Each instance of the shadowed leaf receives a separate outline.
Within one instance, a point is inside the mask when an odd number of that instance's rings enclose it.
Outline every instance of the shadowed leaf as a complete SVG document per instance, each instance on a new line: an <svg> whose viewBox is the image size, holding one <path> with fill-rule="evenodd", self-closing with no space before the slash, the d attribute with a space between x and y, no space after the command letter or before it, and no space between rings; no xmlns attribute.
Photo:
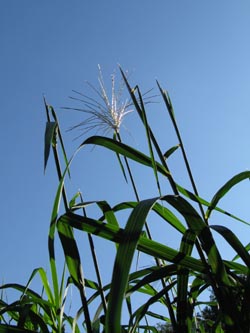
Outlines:
<svg viewBox="0 0 250 333"><path fill-rule="evenodd" d="M53 139L55 135L57 126L57 123L55 122L47 122L46 125L44 141L44 172L45 172L48 160L49 157L51 144L53 143Z"/></svg>

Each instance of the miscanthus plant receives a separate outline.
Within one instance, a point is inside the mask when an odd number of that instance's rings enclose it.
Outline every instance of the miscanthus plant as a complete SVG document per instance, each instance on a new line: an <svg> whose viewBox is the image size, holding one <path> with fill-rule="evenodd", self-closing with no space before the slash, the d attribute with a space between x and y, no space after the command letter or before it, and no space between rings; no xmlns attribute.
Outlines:
<svg viewBox="0 0 250 333"><path fill-rule="evenodd" d="M176 134L177 145L170 147L161 147L148 121L149 100L141 93L139 86L131 87L124 73L121 69L122 85L116 90L114 75L111 81L111 95L109 95L100 71L99 87L91 86L94 93L93 97L77 93L77 100L83 104L77 110L83 112L85 118L72 129L81 129L84 135L89 134L92 129L104 134L91 136L83 140L72 157L68 160L57 116L53 108L45 102L47 121L45 136L45 167L51 150L54 156L59 183L51 216L48 240L50 264L50 274L39 268L34 270L26 286L10 283L1 286L2 294L0 305L0 332L86 332L90 333L103 332L108 333L161 332L164 327L170 332L180 333L201 332L236 332L243 333L250 332L250 284L249 269L250 265L249 244L243 244L233 231L222 225L211 224L211 217L214 212L234 219L235 223L248 223L220 208L220 200L235 186L241 182L250 178L250 171L244 171L232 177L215 193L211 200L204 200L198 192L188 160L169 95L157 81L157 87L162 103L158 105L166 114ZM121 169L121 174L132 187L136 200L129 197L123 202L118 202L112 205L106 200L85 202L81 193L77 191L68 199L66 186L68 177L74 177L70 170L76 154L84 154L87 146L98 146L102 149L112 151L120 162L116 165ZM121 139L120 130L124 118L132 110L137 113L139 119L145 130L145 141L148 148L145 153L127 144ZM131 162L139 164L141 170L146 167L152 170L152 176L159 194L142 200L137 192L141 185L136 183ZM112 274L108 282L103 283L103 274L96 250L100 239L107 244L114 243L113 252L114 262L109 263L112 257L107 258L107 265L112 265ZM175 181L175 170L170 170L169 159L176 153L176 149L180 151L190 182L188 190ZM152 237L150 221L153 216L154 228L159 224L159 232L163 233L166 225L168 233L178 234L174 248ZM230 260L225 260L219 243L215 239L215 234L222 236L231 248L236 252L236 256ZM216 307L214 320L204 322L197 314L204 305ZM65 261L65 269L59 274L57 257L55 241L58 236ZM35 275L40 275L43 290L40 293L31 289L31 283ZM16 301L7 302L5 294L10 288L21 294ZM90 250L87 258L82 243L79 239L78 234L86 234ZM93 263L95 277L90 276L83 263L87 260ZM148 259L148 265L144 267L134 263L141 257ZM205 302L203 294L207 290L212 290L213 299ZM71 298L69 290L74 291L74 308L67 305ZM96 208L95 215L88 209L89 205ZM83 189L84 197L89 189ZM126 91L128 98L122 99ZM111 137L107 136L108 131L112 133Z"/></svg>

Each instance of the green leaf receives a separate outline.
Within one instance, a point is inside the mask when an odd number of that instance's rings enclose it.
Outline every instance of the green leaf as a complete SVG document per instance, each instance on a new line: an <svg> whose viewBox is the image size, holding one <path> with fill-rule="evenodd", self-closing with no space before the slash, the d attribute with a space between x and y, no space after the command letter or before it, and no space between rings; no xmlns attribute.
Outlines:
<svg viewBox="0 0 250 333"><path fill-rule="evenodd" d="M139 325L139 323L144 316L146 315L149 308L151 306L157 302L172 288L172 284L169 285L158 292L154 289L154 295L146 302L135 311L132 317L131 319L130 317L130 326L132 326L131 330L129 332L134 333L132 332L136 332L136 330ZM134 319L134 324L133 322Z"/></svg>
<svg viewBox="0 0 250 333"><path fill-rule="evenodd" d="M54 109L50 104L48 107L48 108L51 112L54 119L57 125L59 141L60 142L63 155L66 167L69 163L66 152L63 140L61 133L61 132L58 119L56 113ZM68 172L70 178L70 171L68 167Z"/></svg>
<svg viewBox="0 0 250 333"><path fill-rule="evenodd" d="M122 241L119 246L117 253L112 276L111 288L108 305L108 310L106 316L106 320L105 324L107 329L107 333L119 333L121 330L121 318L122 304L128 281L129 272L134 255L140 236L141 232L146 220L146 218L153 205L159 198L154 198L142 201L134 208L129 218L125 228Z"/></svg>
<svg viewBox="0 0 250 333"><path fill-rule="evenodd" d="M83 147L84 145L91 144L105 147L115 152L133 160L139 163L149 167L153 167L153 164L151 158L137 150L127 145L120 142L118 142L110 138L98 136L92 136L84 141L80 146L79 148ZM156 167L159 172L168 177L169 173L161 164L156 162Z"/></svg>
<svg viewBox="0 0 250 333"><path fill-rule="evenodd" d="M245 246L245 249L248 253L250 250L250 243L249 243ZM237 254L232 260L233 261L235 261L239 259L241 257Z"/></svg>
<svg viewBox="0 0 250 333"><path fill-rule="evenodd" d="M76 205L76 199L78 199L81 195L82 194L78 191L73 197L70 201L69 204L69 208L71 209L75 207Z"/></svg>
<svg viewBox="0 0 250 333"><path fill-rule="evenodd" d="M53 144L53 139L55 135L57 127L57 123L55 122L47 122L46 125L45 134L44 141L45 139L44 146L44 172L45 172L48 160L49 157L51 144Z"/></svg>
<svg viewBox="0 0 250 333"><path fill-rule="evenodd" d="M195 202L197 202L207 207L208 207L212 204L211 203L196 195L184 188L177 184L176 184L178 191L186 197L190 199ZM250 223L247 222L232 214L216 206L214 209L215 210L232 218L233 219L234 219L249 226L250 226Z"/></svg>
<svg viewBox="0 0 250 333"><path fill-rule="evenodd" d="M179 196L168 195L163 198L176 209L185 219L189 228L196 234L200 241L202 246L208 257L208 260L211 267L212 271L217 277L219 281L224 283L227 285L231 285L229 280L221 257L213 238L210 230L207 225L196 211L188 201L183 198Z"/></svg>
<svg viewBox="0 0 250 333"><path fill-rule="evenodd" d="M187 325L190 320L188 312L188 288L189 274L189 270L179 267L177 275L177 324L181 332L186 332L188 329ZM187 255L191 255L195 241L196 237L195 233L192 230L188 229L183 236L181 242L180 251Z"/></svg>
<svg viewBox="0 0 250 333"><path fill-rule="evenodd" d="M121 159L120 155L118 153L116 154L118 161L119 165L121 169L123 175L126 182L128 183L128 182L124 166ZM114 131L113 138L116 141L120 141L118 140L117 139L117 133L115 132ZM118 137L119 138L120 138L119 134ZM126 164L126 161L125 162Z"/></svg>
<svg viewBox="0 0 250 333"><path fill-rule="evenodd" d="M113 210L108 203L109 202L103 201L98 201L97 204L101 209L104 215L105 219L108 223L113 225L119 227L119 224Z"/></svg>
<svg viewBox="0 0 250 333"><path fill-rule="evenodd" d="M143 287L144 286L154 282L159 281L162 279L172 276L177 274L177 265L171 264L168 265L163 267L156 266L153 271L148 274L132 286L130 286L126 293L126 297L127 296ZM144 274L144 270L142 271ZM146 269L145 273L147 273ZM131 278L128 279L131 280Z"/></svg>
<svg viewBox="0 0 250 333"><path fill-rule="evenodd" d="M25 289L24 294L26 294L26 291L28 288L28 287L34 278L37 273L39 273L42 283L44 289L50 303L54 305L59 306L59 304L55 304L55 299L53 295L53 293L50 287L46 272L45 271L41 266L40 268L34 269L28 281L26 288L26 290Z"/></svg>
<svg viewBox="0 0 250 333"><path fill-rule="evenodd" d="M236 185L242 181L250 178L250 171L245 171L238 174L233 177L228 181L217 191L212 200L210 205L207 210L206 215L207 220L210 217L212 210L216 207L218 203L232 187Z"/></svg>
<svg viewBox="0 0 250 333"><path fill-rule="evenodd" d="M236 252L239 257L243 260L248 267L250 267L250 256L245 247L244 246L233 232L229 229L223 226L218 225L214 225L209 227L214 230L224 237L224 238L231 246Z"/></svg>
<svg viewBox="0 0 250 333"><path fill-rule="evenodd" d="M171 225L178 231L182 233L182 234L185 233L186 228L185 227L180 221L169 209L158 203L155 203L155 204L152 209L155 212L162 218ZM120 203L112 208L115 211L119 211L125 209L134 208L139 203L137 202L122 202L124 203Z"/></svg>
<svg viewBox="0 0 250 333"><path fill-rule="evenodd" d="M156 139L155 138L154 134L151 129L149 125L147 125L147 134L149 137L157 153L163 167L167 172L169 174L166 174L167 177L172 188L174 193L178 194L177 188L175 183L169 171L164 155L163 155ZM128 90L130 94L130 96L132 100L136 110L139 116L143 123L144 125L145 121L143 111L140 106L135 95L135 90L139 90L137 85L133 90L129 84L125 74L124 73L120 67L120 69L121 73ZM157 169L159 172L158 168Z"/></svg>
<svg viewBox="0 0 250 333"><path fill-rule="evenodd" d="M11 325L0 324L0 333L35 333L38 331L28 330L30 329L21 328Z"/></svg>
<svg viewBox="0 0 250 333"><path fill-rule="evenodd" d="M172 147L165 152L163 156L164 156L165 159L168 159L180 146L180 144L177 145Z"/></svg>
<svg viewBox="0 0 250 333"><path fill-rule="evenodd" d="M151 256L177 264L181 265L184 267L200 272L205 272L206 269L203 263L199 260L188 256L167 246L149 239L145 237L141 236L139 239L137 247L138 250ZM71 212L68 212L59 218L60 222L68 224L74 228L84 231L109 240L120 244L123 240L124 229L96 220L78 215Z"/></svg>
<svg viewBox="0 0 250 333"><path fill-rule="evenodd" d="M149 150L150 156L152 163L152 165L154 172L155 179L160 197L161 195L161 191L159 179L157 171L156 160L155 160L153 148L151 134L150 136L151 131L149 126L145 109L142 96L138 87L137 89L139 96L140 106L141 110L140 114L142 115L142 120L146 131L146 135L148 143Z"/></svg>
<svg viewBox="0 0 250 333"><path fill-rule="evenodd" d="M80 257L76 241L75 240L74 235L72 229L69 225L64 224L59 220L57 224L58 233L62 244L68 269L73 280L77 287L80 288L84 287L84 281L81 264Z"/></svg>

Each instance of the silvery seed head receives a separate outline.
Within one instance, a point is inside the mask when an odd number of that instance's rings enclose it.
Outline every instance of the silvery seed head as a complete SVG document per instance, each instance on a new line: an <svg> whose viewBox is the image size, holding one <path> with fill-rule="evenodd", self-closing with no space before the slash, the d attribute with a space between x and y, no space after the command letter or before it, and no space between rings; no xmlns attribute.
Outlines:
<svg viewBox="0 0 250 333"><path fill-rule="evenodd" d="M82 133L81 132L80 136L90 131L94 130L97 132L101 132L104 134L111 132L118 134L125 116L134 110L130 109L132 104L130 100L124 98L124 90L125 86L123 81L120 82L117 88L116 85L116 77L114 72L111 76L111 91L109 95L104 82L100 65L98 65L99 74L98 79L99 84L97 88L88 82L87 83L95 95L92 97L86 95L75 91L74 92L83 98L70 97L84 104L82 108L70 108L84 113L88 115L86 119L71 128L72 129L80 129Z"/></svg>

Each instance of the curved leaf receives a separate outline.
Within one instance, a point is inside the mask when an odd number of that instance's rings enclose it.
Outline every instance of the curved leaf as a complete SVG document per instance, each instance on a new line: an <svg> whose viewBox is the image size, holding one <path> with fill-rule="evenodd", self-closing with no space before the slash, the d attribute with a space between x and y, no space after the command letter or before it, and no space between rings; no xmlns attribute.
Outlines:
<svg viewBox="0 0 250 333"><path fill-rule="evenodd" d="M172 147L166 151L163 155L165 159L169 158L180 146L180 144L177 145Z"/></svg>
<svg viewBox="0 0 250 333"><path fill-rule="evenodd" d="M106 333L119 333L121 330L121 318L122 304L128 281L129 272L137 245L147 216L153 205L159 198L154 198L142 201L134 208L129 218L124 231L123 238L119 246L116 257L114 266L107 312L105 325L106 325Z"/></svg>
<svg viewBox="0 0 250 333"><path fill-rule="evenodd" d="M84 145L91 144L105 147L115 152L146 166L154 168L153 167L153 163L151 159L151 158L137 150L127 145L109 138L100 136L92 136L83 142L79 147L80 148L84 146ZM160 163L156 162L155 162L157 170L158 171L164 175L168 177L169 177L169 173L166 168L163 167Z"/></svg>
<svg viewBox="0 0 250 333"><path fill-rule="evenodd" d="M246 249L234 233L229 229L223 226L218 225L214 225L209 227L214 230L224 237L224 238L231 246L236 252L239 257L244 261L246 265L250 268L250 256Z"/></svg>
<svg viewBox="0 0 250 333"><path fill-rule="evenodd" d="M206 268L203 263L199 260L192 257L186 255L178 251L167 246L149 239L141 236L139 239L137 247L138 250L151 256L177 264L181 265L184 267L200 272L205 272ZM92 219L68 212L59 218L60 222L71 225L74 228L90 233L117 243L122 243L124 230L113 225L101 222L97 220Z"/></svg>
<svg viewBox="0 0 250 333"><path fill-rule="evenodd" d="M216 206L219 201L231 188L239 183L244 180L250 178L250 171L245 171L238 174L233 177L228 181L217 191L212 200L210 205L207 210L206 215L207 220L210 216L212 211Z"/></svg>
<svg viewBox="0 0 250 333"><path fill-rule="evenodd" d="M156 270L155 270L149 274L148 274L140 280L133 286L129 287L129 288L126 293L126 297L127 296L134 292L138 290L142 287L146 285L154 282L159 281L164 278L172 276L177 274L177 265L176 265L173 264L162 267L160 267L156 266Z"/></svg>
<svg viewBox="0 0 250 333"><path fill-rule="evenodd" d="M163 198L176 209L185 219L189 228L195 233L200 240L202 247L207 254L209 263L211 267L212 271L217 277L219 281L224 283L227 285L231 285L227 275L222 259L212 236L211 232L206 224L197 212L188 201L179 196L168 195Z"/></svg>
<svg viewBox="0 0 250 333"><path fill-rule="evenodd" d="M175 229L183 234L185 233L186 229L186 228L176 216L167 208L160 204L156 202L152 209L155 212L162 218L175 228ZM115 211L119 211L124 209L133 208L137 205L138 205L138 202L133 202L129 201L131 202L126 202L120 203L113 207L114 212Z"/></svg>
<svg viewBox="0 0 250 333"><path fill-rule="evenodd" d="M76 241L75 241L73 233L72 228L68 225L61 223L60 218L57 224L58 233L62 244L68 269L73 280L76 285L80 288L84 287L84 280L81 266L81 262L79 253Z"/></svg>
<svg viewBox="0 0 250 333"><path fill-rule="evenodd" d="M146 315L149 308L152 305L160 300L173 286L171 283L170 285L169 285L158 292L154 289L154 295L146 302L134 312L132 317L130 319L130 326L132 326L131 330L130 331L131 333L136 332L136 330L142 318ZM135 319L133 324L133 319Z"/></svg>
<svg viewBox="0 0 250 333"><path fill-rule="evenodd" d="M195 202L199 203L207 207L208 207L212 204L211 203L196 195L184 188L177 184L176 185L176 186L179 192L185 196L185 197L190 199ZM245 221L234 215L216 206L214 209L215 210L232 218L233 219L234 219L249 226L250 226L250 223Z"/></svg>

